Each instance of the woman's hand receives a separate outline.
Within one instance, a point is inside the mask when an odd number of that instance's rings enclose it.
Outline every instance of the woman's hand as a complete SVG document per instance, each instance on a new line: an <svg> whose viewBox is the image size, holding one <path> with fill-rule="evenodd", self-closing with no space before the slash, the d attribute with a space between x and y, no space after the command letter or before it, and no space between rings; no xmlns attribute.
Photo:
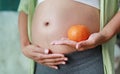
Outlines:
<svg viewBox="0 0 120 74"><path fill-rule="evenodd" d="M88 39L77 43L76 45L76 49L79 49L77 50L82 51L93 48L105 42L106 40L106 39L102 34L98 33L94 33L90 35Z"/></svg>
<svg viewBox="0 0 120 74"><path fill-rule="evenodd" d="M77 42L70 40L67 38L61 38L60 40L56 40L51 42L52 45L66 45L70 46L74 48L76 48L76 46Z"/></svg>
<svg viewBox="0 0 120 74"><path fill-rule="evenodd" d="M73 47L74 47L79 51L83 51L88 49L93 48L103 43L105 43L103 42L107 39L100 33L94 33L90 35L88 39L83 41L77 42L70 40L67 38L63 38L59 40L54 40L56 41L51 42L51 44L56 45L67 45Z"/></svg>
<svg viewBox="0 0 120 74"><path fill-rule="evenodd" d="M65 61L67 61L67 58L62 54L48 54L50 53L46 54L45 54L43 49L37 46L33 45L29 45L25 46L22 50L22 51L24 54L26 56L32 59L38 63L42 64L55 69L58 69L57 65L61 64L65 64ZM49 50L48 49L48 51L49 51Z"/></svg>

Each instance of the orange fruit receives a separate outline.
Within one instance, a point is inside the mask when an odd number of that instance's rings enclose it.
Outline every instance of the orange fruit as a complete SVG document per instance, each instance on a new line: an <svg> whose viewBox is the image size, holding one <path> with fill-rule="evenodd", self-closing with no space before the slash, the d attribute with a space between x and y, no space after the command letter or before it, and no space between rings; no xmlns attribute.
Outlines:
<svg viewBox="0 0 120 74"><path fill-rule="evenodd" d="M78 42L88 39L89 35L90 37L90 32L88 28L86 27L88 26L82 25L75 25L71 26L68 30L68 38L71 40Z"/></svg>

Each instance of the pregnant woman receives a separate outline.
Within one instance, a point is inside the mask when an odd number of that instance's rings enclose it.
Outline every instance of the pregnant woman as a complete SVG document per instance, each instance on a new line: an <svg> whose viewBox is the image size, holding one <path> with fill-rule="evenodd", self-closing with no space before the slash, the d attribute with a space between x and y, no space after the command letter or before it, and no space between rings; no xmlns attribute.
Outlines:
<svg viewBox="0 0 120 74"><path fill-rule="evenodd" d="M118 20L120 15L120 13L116 14L116 15L100 32L100 10L100 1L98 0L21 0L19 8L20 13L19 16L19 25L21 44L24 55L30 58L35 61L34 70L34 74L103 74L107 73L108 74L112 74L112 71L108 72L108 71L112 69L106 69L106 71L104 70L103 59L106 58L102 54L102 48L101 44L108 41L109 40L117 33L120 27ZM77 42L67 39L67 32L69 28L76 24L81 24L87 26L89 29L91 34L88 40ZM28 25L30 27L27 29ZM113 1L114 4L117 0L115 2ZM106 60L108 59L107 57ZM111 67L113 66L108 66Z"/></svg>

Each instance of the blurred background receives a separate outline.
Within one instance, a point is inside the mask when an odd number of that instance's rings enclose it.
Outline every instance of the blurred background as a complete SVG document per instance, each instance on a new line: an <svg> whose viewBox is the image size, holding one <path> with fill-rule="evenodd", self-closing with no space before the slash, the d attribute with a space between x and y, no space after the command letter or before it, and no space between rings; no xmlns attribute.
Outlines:
<svg viewBox="0 0 120 74"><path fill-rule="evenodd" d="M27 58L21 53L20 46L19 38L18 25L18 14L17 9L19 4L19 0L0 0L0 74L31 74L28 71L29 68L30 70L29 65L28 58Z"/></svg>
<svg viewBox="0 0 120 74"><path fill-rule="evenodd" d="M18 14L17 9L19 4L19 0L0 0L0 74L29 74L28 69L29 71L29 65L28 58L27 58L21 53L20 46L19 38L18 25ZM120 47L119 49L120 45L120 34L118 34L117 37L117 41L115 47L115 68L116 74L120 74Z"/></svg>

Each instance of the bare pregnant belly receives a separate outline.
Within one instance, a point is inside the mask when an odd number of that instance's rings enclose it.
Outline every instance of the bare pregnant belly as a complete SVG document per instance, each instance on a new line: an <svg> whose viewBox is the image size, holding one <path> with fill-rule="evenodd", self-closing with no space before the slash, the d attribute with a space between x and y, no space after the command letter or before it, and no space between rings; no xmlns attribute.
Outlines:
<svg viewBox="0 0 120 74"><path fill-rule="evenodd" d="M43 48L47 48L51 50L54 53L70 53L75 51L75 48L69 47L71 46L63 45L51 45L50 43L55 40L59 39L63 37L67 37L67 31L69 27L76 24L80 24L88 26L88 29L89 27L91 33L98 32L99 30L99 10L95 8L88 5L73 1L74 0L46 0L37 6L33 17L32 26L32 43L39 46Z"/></svg>

